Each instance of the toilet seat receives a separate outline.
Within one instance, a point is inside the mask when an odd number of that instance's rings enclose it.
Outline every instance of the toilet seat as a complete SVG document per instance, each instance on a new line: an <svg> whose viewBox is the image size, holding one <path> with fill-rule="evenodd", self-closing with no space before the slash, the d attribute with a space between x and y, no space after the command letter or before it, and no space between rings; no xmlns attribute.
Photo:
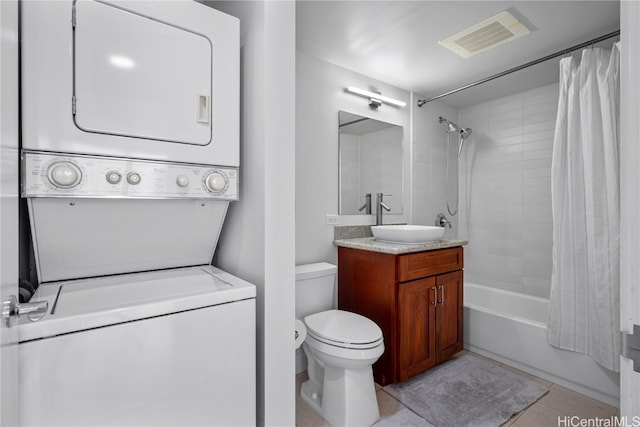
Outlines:
<svg viewBox="0 0 640 427"><path fill-rule="evenodd" d="M307 328L308 335L320 342L333 346L349 349L361 350L375 348L382 344L383 340L382 332L376 323L365 317L357 314L341 310L330 310L306 316L304 320Z"/></svg>

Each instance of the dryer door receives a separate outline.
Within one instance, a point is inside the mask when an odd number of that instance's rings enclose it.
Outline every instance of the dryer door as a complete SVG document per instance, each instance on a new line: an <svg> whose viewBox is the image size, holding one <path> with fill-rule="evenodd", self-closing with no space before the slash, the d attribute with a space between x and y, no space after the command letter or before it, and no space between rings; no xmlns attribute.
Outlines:
<svg viewBox="0 0 640 427"><path fill-rule="evenodd" d="M212 96L212 45L209 39L199 34L116 6L98 2L75 2L73 43L74 79L74 120L77 127L88 132L199 145L210 144L212 137L210 100Z"/></svg>

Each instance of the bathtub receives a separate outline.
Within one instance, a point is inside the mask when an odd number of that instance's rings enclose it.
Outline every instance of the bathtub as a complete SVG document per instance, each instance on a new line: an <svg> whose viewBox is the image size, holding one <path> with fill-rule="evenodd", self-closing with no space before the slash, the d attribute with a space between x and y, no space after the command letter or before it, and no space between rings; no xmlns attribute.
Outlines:
<svg viewBox="0 0 640 427"><path fill-rule="evenodd" d="M468 350L545 379L619 408L619 375L603 368L586 355L558 349L546 343L547 327L548 300L541 298L501 290L466 282L464 286L464 347Z"/></svg>

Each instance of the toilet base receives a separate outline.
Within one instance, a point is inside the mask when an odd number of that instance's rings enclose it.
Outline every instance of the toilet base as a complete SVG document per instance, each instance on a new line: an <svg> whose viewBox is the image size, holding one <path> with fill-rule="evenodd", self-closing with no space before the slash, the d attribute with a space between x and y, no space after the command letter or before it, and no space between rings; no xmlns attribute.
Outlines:
<svg viewBox="0 0 640 427"><path fill-rule="evenodd" d="M321 409L322 401L322 394L320 388L309 379L302 384L301 389L301 396L304 402L305 402L313 409L319 414L322 415Z"/></svg>
<svg viewBox="0 0 640 427"><path fill-rule="evenodd" d="M322 387L310 380L302 384L301 393L302 399L328 422L332 427L353 426L370 426L379 419L379 413L371 366L357 370L348 370L325 366L324 371L324 379Z"/></svg>

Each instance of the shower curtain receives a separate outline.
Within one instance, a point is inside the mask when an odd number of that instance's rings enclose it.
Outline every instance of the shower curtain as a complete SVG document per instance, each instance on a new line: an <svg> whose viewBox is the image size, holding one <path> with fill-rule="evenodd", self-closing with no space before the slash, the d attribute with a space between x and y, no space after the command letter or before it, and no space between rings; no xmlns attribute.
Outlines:
<svg viewBox="0 0 640 427"><path fill-rule="evenodd" d="M614 371L619 371L619 161L619 42L610 50L595 48L585 49L578 65L572 56L560 60L560 90L552 162L553 267L551 281L548 339L549 344L560 348L587 354L604 367Z"/></svg>

